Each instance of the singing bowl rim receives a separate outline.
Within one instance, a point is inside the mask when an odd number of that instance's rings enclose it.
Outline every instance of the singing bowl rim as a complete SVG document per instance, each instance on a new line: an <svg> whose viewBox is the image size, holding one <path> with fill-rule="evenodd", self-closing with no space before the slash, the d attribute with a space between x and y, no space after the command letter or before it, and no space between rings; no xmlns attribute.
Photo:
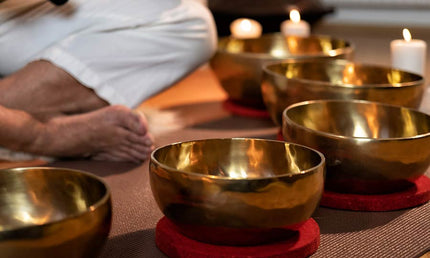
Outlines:
<svg viewBox="0 0 430 258"><path fill-rule="evenodd" d="M161 146L157 148L151 153L150 160L152 162L166 171L184 174L186 175L203 178L210 178L215 180L230 181L238 182L241 181L254 181L270 179L278 178L291 177L289 178L297 177L301 177L310 174L316 173L319 167L325 166L325 156L320 152L314 149L304 145L300 144L282 141L266 139L258 138L236 137L231 138L212 138L193 140L176 142ZM309 168L304 170L300 170L300 173L295 173L278 175L261 177L241 178L226 177L214 175L201 174L201 173L183 171L166 165L158 161L155 157L155 153L159 150L170 147L174 145L179 145L179 144L196 142L213 141L211 140L223 141L225 140L236 141L253 140L270 142L282 144L286 144L296 146L308 150L317 154L321 158L318 164Z"/></svg>
<svg viewBox="0 0 430 258"><path fill-rule="evenodd" d="M7 228L4 230L0 229L0 233L11 232L18 230L23 230L38 227L44 227L56 224L61 223L68 220L77 218L91 212L95 212L96 210L104 205L109 204L109 200L111 197L111 191L109 187L103 179L99 177L88 172L76 169L63 168L59 167L19 167L13 168L0 169L0 173L3 171L18 172L22 173L36 169L38 170L51 171L48 173L59 173L59 171L65 171L68 173L78 174L82 174L87 177L94 179L98 182L102 184L106 191L105 194L92 205L88 206L84 211L71 214L67 214L63 217L55 220L51 220L45 223L41 224L32 224Z"/></svg>
<svg viewBox="0 0 430 258"><path fill-rule="evenodd" d="M302 130L329 138L355 141L360 140L365 140L369 142L377 142L400 141L405 141L409 140L420 139L430 137L430 129L427 133L406 137L396 137L382 138L360 137L348 136L326 132L318 130L312 129L308 127L298 124L287 115L288 111L297 107L300 106L310 105L318 103L331 103L335 102L359 104L374 104L380 106L392 108L402 109L406 109L415 113L419 113L425 115L430 121L430 115L427 114L416 109L395 105L387 104L379 102L370 101L362 100L354 100L326 99L321 100L316 100L304 101L293 104L289 106L283 111L282 116L283 120L287 123L299 128ZM284 125L281 127L285 127Z"/></svg>
<svg viewBox="0 0 430 258"><path fill-rule="evenodd" d="M359 89L398 89L406 87L421 87L425 83L425 79L422 75L389 66L358 62L351 61L344 59L338 59L322 60L316 59L304 60L291 59L287 58L287 59L279 61L273 61L264 63L262 67L263 73L264 73L271 77L278 78L283 78L290 81L295 81L304 83L309 84L313 84L322 85L328 87L338 88ZM356 67L363 67L383 70L384 71L399 71L403 73L418 77L418 79L406 82L402 82L397 85L388 83L368 83L360 85L352 84L335 84L329 81L325 81L308 79L296 77L291 78L287 78L287 77L271 70L268 67L272 66L292 63L310 63L314 64L317 63L322 65L327 64L339 66L345 66L348 64L352 64Z"/></svg>
<svg viewBox="0 0 430 258"><path fill-rule="evenodd" d="M239 39L232 36L225 36L218 39L217 45L216 52L214 56L218 53L222 54L226 54L234 56L241 56L250 58L265 59L280 59L278 60L288 59L293 58L291 59L325 58L332 58L343 55L348 55L354 52L355 48L354 44L347 40L341 38L333 37L329 35L321 35L313 34L307 37L295 36L284 36L280 32L276 33L264 33L260 38ZM334 54L329 55L322 51L314 54L308 54L280 56L275 56L268 53L237 52L232 52L220 47L220 44L224 41L234 40L249 41L255 41L264 38L268 38L270 37L287 37L305 39L319 39L326 38L331 40L335 40L347 44L347 47L341 48L336 48L331 50Z"/></svg>

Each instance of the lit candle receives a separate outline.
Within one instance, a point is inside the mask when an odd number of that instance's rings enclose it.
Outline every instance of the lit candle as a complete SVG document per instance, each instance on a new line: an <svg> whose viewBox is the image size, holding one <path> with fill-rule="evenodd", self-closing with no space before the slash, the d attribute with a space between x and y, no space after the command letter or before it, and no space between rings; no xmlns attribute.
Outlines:
<svg viewBox="0 0 430 258"><path fill-rule="evenodd" d="M292 9L289 14L290 18L289 20L285 20L285 21L281 23L281 31L283 35L288 36L300 36L305 37L309 36L310 32L310 28L309 24L305 21L301 20L299 11L295 9Z"/></svg>
<svg viewBox="0 0 430 258"><path fill-rule="evenodd" d="M427 48L426 43L422 40L412 39L411 35L408 29L403 29L403 35L404 39L393 40L391 43L391 57L392 67L411 72L424 76L425 72L426 48Z"/></svg>
<svg viewBox="0 0 430 258"><path fill-rule="evenodd" d="M254 20L250 19L240 18L241 19L237 19L231 23L230 27L231 35L236 38L242 39L251 38L257 38L261 36L262 32L262 27L260 23Z"/></svg>

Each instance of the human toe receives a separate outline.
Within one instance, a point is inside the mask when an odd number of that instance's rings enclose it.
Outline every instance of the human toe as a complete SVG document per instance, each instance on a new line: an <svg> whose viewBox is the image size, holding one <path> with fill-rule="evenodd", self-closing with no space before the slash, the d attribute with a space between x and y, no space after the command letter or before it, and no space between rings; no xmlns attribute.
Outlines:
<svg viewBox="0 0 430 258"><path fill-rule="evenodd" d="M146 146L153 146L154 144L154 139L152 135L153 134L148 133L144 135L140 135L132 133L130 133L127 138L128 142L131 144L136 144Z"/></svg>

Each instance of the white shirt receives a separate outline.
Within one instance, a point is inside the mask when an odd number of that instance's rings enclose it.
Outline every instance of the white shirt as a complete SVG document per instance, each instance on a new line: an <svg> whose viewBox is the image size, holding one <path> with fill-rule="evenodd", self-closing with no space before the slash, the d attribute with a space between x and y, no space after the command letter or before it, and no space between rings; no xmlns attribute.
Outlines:
<svg viewBox="0 0 430 258"><path fill-rule="evenodd" d="M122 104L133 108L145 99L168 87L209 59L216 47L215 27L210 13L203 5L191 0L70 0L67 4L58 7L44 0L9 0L0 4L0 38L0 74L7 75L20 69L29 62L42 59L50 61L70 74L84 85L92 89L102 98L112 104Z"/></svg>

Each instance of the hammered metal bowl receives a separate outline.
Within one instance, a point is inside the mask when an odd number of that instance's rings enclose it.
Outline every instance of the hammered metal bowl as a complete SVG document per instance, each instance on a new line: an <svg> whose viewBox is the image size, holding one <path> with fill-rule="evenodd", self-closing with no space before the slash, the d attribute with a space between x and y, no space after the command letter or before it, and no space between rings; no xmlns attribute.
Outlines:
<svg viewBox="0 0 430 258"><path fill-rule="evenodd" d="M264 101L273 121L280 125L282 121L282 113L286 107L295 103L308 100L329 99L345 99L343 100L355 99L380 102L388 104L397 105L414 108L418 108L421 102L424 91L424 80L422 76L404 71L388 67L356 63L345 60L313 61L299 60L290 60L268 64L263 67L264 73L261 88Z"/></svg>
<svg viewBox="0 0 430 258"><path fill-rule="evenodd" d="M111 223L111 205L110 192L106 184L95 176L79 171L60 168L52 168L32 167L0 170L0 257L5 258L16 258L77 257L96 257L104 244L109 232Z"/></svg>
<svg viewBox="0 0 430 258"><path fill-rule="evenodd" d="M430 164L430 116L415 110L403 107L358 100L345 101L341 100L317 100L297 103L288 107L283 114L283 121L282 132L285 140L308 146L322 152L327 160L326 188L340 192L372 194L394 192L410 186L409 182L425 173Z"/></svg>
<svg viewBox="0 0 430 258"><path fill-rule="evenodd" d="M322 194L325 163L323 155L307 147L278 141L244 138L230 138L228 139L210 139L176 143L158 148L152 153L150 163L150 182L153 194L159 207L166 217L175 223L183 234L199 241L221 244L236 245L248 245L263 242L274 236L274 229L281 228L285 229L307 220L317 207Z"/></svg>
<svg viewBox="0 0 430 258"><path fill-rule="evenodd" d="M265 108L261 93L261 89L262 65L267 62L289 59L299 60L306 59L311 59L315 60L337 58L352 58L353 47L349 42L327 36L321 36L299 37L292 36L286 37L278 33L266 34L259 38L253 39L236 39L232 37L224 37L219 40L217 52L210 61L210 65L221 85L228 95L230 99L239 104L257 108Z"/></svg>

